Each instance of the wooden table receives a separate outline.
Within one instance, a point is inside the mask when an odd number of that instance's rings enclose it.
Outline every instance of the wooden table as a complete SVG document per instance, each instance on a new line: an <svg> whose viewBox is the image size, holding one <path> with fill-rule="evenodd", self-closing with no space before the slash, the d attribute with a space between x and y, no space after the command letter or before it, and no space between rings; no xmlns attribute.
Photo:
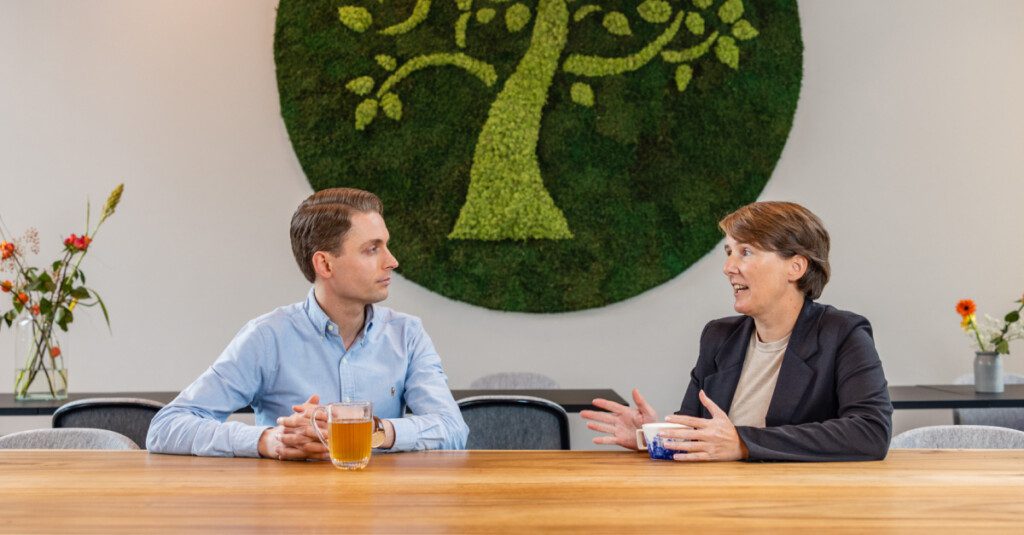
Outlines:
<svg viewBox="0 0 1024 535"><path fill-rule="evenodd" d="M689 464L650 460L638 453L601 451L487 451L406 453L375 456L366 471L343 472L326 463L202 458L132 452L0 450L0 531L21 533L44 532L105 533L281 532L392 533L461 532L659 532L694 533L707 530L782 531L967 531L1020 532L1024 515L1024 450L897 450L884 461L856 463L723 463Z"/></svg>

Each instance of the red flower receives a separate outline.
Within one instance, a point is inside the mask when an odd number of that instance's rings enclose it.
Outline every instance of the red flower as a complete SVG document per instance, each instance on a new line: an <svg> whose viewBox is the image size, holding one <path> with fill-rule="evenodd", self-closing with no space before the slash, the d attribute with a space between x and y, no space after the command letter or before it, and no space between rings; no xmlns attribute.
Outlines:
<svg viewBox="0 0 1024 535"><path fill-rule="evenodd" d="M40 309L39 305L33 305L30 310L33 315L37 315L40 313Z"/></svg>
<svg viewBox="0 0 1024 535"><path fill-rule="evenodd" d="M61 351L59 347L55 346L50 349L50 353L51 357L55 359L61 355Z"/></svg>
<svg viewBox="0 0 1024 535"><path fill-rule="evenodd" d="M73 233L63 241L65 247L81 251L86 251L92 239L86 235L78 236Z"/></svg>
<svg viewBox="0 0 1024 535"><path fill-rule="evenodd" d="M966 317L974 314L976 310L976 306L972 299L965 299L959 301L956 306L956 310L962 317Z"/></svg>
<svg viewBox="0 0 1024 535"><path fill-rule="evenodd" d="M30 300L29 299L28 295L23 292L22 292L17 295L17 299L23 304L28 302Z"/></svg>
<svg viewBox="0 0 1024 535"><path fill-rule="evenodd" d="M0 282L0 290L1 290L5 293L12 291L13 285L12 281L8 280L3 280L5 281Z"/></svg>
<svg viewBox="0 0 1024 535"><path fill-rule="evenodd" d="M0 241L0 259L6 260L15 254L15 246L13 243L5 241Z"/></svg>

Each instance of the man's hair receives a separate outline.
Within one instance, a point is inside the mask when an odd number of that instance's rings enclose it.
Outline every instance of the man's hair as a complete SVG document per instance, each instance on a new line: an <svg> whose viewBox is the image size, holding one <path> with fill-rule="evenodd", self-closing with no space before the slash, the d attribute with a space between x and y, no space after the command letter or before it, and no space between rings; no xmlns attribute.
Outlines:
<svg viewBox="0 0 1024 535"><path fill-rule="evenodd" d="M339 254L343 240L351 226L351 216L355 213L364 213L375 212L383 215L383 206L379 198L372 193L354 188L332 188L318 191L303 201L292 216L290 231L292 250L296 261L305 278L311 283L315 281L316 276L312 261L313 254L319 251L326 251L335 255Z"/></svg>
<svg viewBox="0 0 1024 535"><path fill-rule="evenodd" d="M808 260L807 272L798 280L798 288L810 299L818 299L830 277L830 267L828 258L830 247L830 237L821 220L809 210L798 204L789 202L755 202L740 208L719 221L719 228L739 242L751 244L761 249L775 253L787 259L799 254Z"/></svg>

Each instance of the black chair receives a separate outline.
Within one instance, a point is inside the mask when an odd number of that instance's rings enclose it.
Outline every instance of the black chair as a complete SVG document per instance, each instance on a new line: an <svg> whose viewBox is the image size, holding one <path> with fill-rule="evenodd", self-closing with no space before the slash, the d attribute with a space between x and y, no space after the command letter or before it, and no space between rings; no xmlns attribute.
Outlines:
<svg viewBox="0 0 1024 535"><path fill-rule="evenodd" d="M569 426L566 411L557 404L545 399L529 396L507 395L489 395L464 398L458 401L462 415L470 431L466 449L522 450L570 449Z"/></svg>
<svg viewBox="0 0 1024 535"><path fill-rule="evenodd" d="M52 416L52 428L87 428L104 429L117 432L128 437L144 450L151 420L165 404L156 401L138 398L88 398L67 403L58 408Z"/></svg>

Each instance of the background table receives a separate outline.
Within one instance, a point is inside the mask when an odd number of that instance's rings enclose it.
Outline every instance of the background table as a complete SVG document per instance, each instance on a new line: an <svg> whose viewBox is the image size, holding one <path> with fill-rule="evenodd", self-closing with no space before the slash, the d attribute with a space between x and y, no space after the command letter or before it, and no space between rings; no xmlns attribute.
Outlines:
<svg viewBox="0 0 1024 535"><path fill-rule="evenodd" d="M0 450L0 529L7 532L135 532L343 532L347 533L502 532L529 533L540 531L639 533L669 531L678 533L708 530L842 531L942 531L993 530L1019 533L1024 510L1024 450L893 451L885 461L856 463L714 463L692 464L648 460L644 454L628 452L477 451L406 453L375 456L363 472L343 472L326 463L159 455L140 451L125 452Z"/></svg>
<svg viewBox="0 0 1024 535"><path fill-rule="evenodd" d="M1004 393L994 394L975 393L973 385L928 385L906 386L890 386L889 391L891 400L895 409L943 409L966 408L991 408L1024 407L1024 384L1006 384Z"/></svg>
<svg viewBox="0 0 1024 535"><path fill-rule="evenodd" d="M544 398L561 405L567 412L577 413L585 409L598 409L590 404L594 398L603 398L624 404L629 404L612 389L494 389L483 390L454 389L452 393L456 400L467 397L479 395L508 394L526 395ZM0 394L0 416L45 415L51 415L59 407L65 403L80 399L102 397L137 397L167 403L177 396L177 392L162 391L164 392L117 392L95 393L71 393L65 401L16 401L11 393ZM251 407L246 407L236 412L245 413L252 413Z"/></svg>

